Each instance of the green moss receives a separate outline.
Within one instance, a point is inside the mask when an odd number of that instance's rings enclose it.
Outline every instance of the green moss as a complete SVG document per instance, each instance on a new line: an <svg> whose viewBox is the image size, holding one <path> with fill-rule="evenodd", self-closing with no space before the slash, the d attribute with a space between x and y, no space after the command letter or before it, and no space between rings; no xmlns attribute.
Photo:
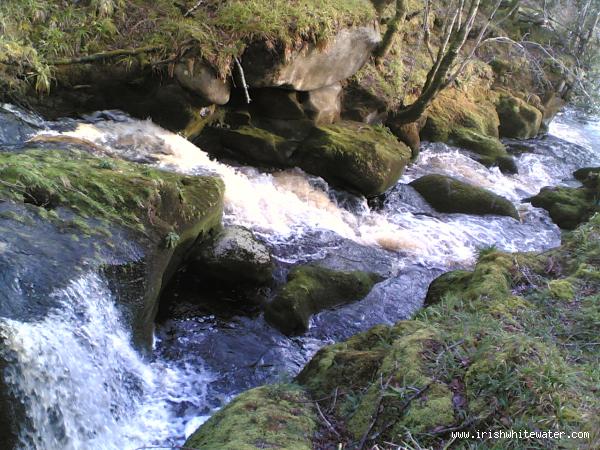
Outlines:
<svg viewBox="0 0 600 450"><path fill-rule="evenodd" d="M252 450L258 448L270 448L308 450L312 449L312 438L317 429L317 419L312 403L297 385L270 385L247 391L239 396L200 427L184 444L185 448L213 450Z"/></svg>
<svg viewBox="0 0 600 450"><path fill-rule="evenodd" d="M472 272L458 270L460 271L455 271L449 272L435 279L430 285L425 299L424 306L430 306L439 303L445 295L462 291L467 287L472 276Z"/></svg>
<svg viewBox="0 0 600 450"><path fill-rule="evenodd" d="M586 188L550 187L546 187L541 190L539 194L529 199L533 206L542 208L547 210L555 223L562 228L567 229L573 229L583 222L587 220L596 212L600 209L597 204L596 197L594 190Z"/></svg>
<svg viewBox="0 0 600 450"><path fill-rule="evenodd" d="M390 131L383 127L374 127L352 122L345 122L335 125L316 127L294 154L293 162L308 172L321 176L333 184L369 197L381 194L396 183L411 158L411 150L404 144L398 141Z"/></svg>
<svg viewBox="0 0 600 450"><path fill-rule="evenodd" d="M227 149L233 152L237 158L276 166L289 167L289 159L295 148L295 144L276 134L264 129L248 125L233 130L223 129L219 130L220 138L222 145Z"/></svg>
<svg viewBox="0 0 600 450"><path fill-rule="evenodd" d="M512 202L498 195L479 187L467 184L456 179L442 175L432 174L420 178L410 183L428 202L438 211L448 213L459 213L483 215L487 214L504 215L519 219L518 213Z"/></svg>
<svg viewBox="0 0 600 450"><path fill-rule="evenodd" d="M319 311L362 299L369 293L375 283L381 279L376 275L358 271L346 272L336 271L312 265L293 267L288 276L287 283L276 297L267 307L265 311L265 319L276 326L286 334L297 334L307 330L311 316Z"/></svg>
<svg viewBox="0 0 600 450"><path fill-rule="evenodd" d="M34 69L34 81L40 91L50 90L52 74L47 62L58 58L78 56L119 49L153 47L157 49L144 55L123 58L121 62L124 66L145 65L164 59L176 49L193 44L223 75L229 72L233 56L240 56L247 44L256 40L265 40L272 43L279 42L291 48L300 40L323 43L342 27L369 23L376 18L374 6L367 0L351 0L341 3L335 0L302 0L291 2L284 0L233 0L202 5L187 17L183 14L199 2L193 1L147 0L87 2L70 2L66 5L61 0L39 1L5 0L0 5L0 83L14 89L26 73Z"/></svg>
<svg viewBox="0 0 600 450"><path fill-rule="evenodd" d="M557 299L568 300L573 300L575 295L575 291L573 285L569 281L565 280L553 280L548 283L548 287L551 295Z"/></svg>
<svg viewBox="0 0 600 450"><path fill-rule="evenodd" d="M89 235L103 230L99 223L118 225L149 235L155 232L162 236L205 215L214 213L216 223L220 220L223 186L221 181L213 177L188 177L156 170L140 165L117 160L110 160L112 169L100 169L101 162L106 162L79 150L46 150L31 148L20 153L0 153L0 175L5 183L0 186L0 199L35 205L42 219L59 222L63 219L57 214L57 208L71 209L77 216L66 220L70 225ZM90 225L89 218L96 220L96 225Z"/></svg>

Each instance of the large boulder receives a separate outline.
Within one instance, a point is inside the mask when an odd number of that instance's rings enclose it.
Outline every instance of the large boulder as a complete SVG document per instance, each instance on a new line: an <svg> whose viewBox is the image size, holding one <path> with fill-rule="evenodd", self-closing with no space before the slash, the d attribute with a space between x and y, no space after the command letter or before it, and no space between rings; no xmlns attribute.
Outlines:
<svg viewBox="0 0 600 450"><path fill-rule="evenodd" d="M581 182L584 187L591 189L600 189L600 167L585 167L580 169L579 169L573 173L574 178Z"/></svg>
<svg viewBox="0 0 600 450"><path fill-rule="evenodd" d="M272 281L274 267L270 251L263 243L258 240L250 230L239 226L231 226L224 229L213 238L200 244L194 251L189 261L196 271L206 277L232 283L245 282L253 284L266 284Z"/></svg>
<svg viewBox="0 0 600 450"><path fill-rule="evenodd" d="M537 195L526 200L531 202L532 206L542 208L548 211L553 221L561 228L570 230L574 229L580 224L588 220L595 212L600 211L594 190L585 188L553 187L545 187Z"/></svg>
<svg viewBox="0 0 600 450"><path fill-rule="evenodd" d="M508 95L502 95L496 104L496 110L500 119L499 132L502 137L516 138L521 139L529 139L534 137L539 133L543 116L540 110L519 98Z"/></svg>
<svg viewBox="0 0 600 450"><path fill-rule="evenodd" d="M174 75L177 81L186 89L201 97L209 103L223 105L229 102L230 96L230 86L229 81L219 78L215 70L208 64L201 59L193 57L188 57L178 62L174 67Z"/></svg>
<svg viewBox="0 0 600 450"><path fill-rule="evenodd" d="M293 160L295 164L308 172L322 177L329 182L345 189L370 197L378 195L384 192L396 183L411 158L411 151L407 146L399 141L385 129L352 122L343 122L335 125L316 127L294 154Z"/></svg>
<svg viewBox="0 0 600 450"><path fill-rule="evenodd" d="M272 448L302 450L311 450L313 436L317 431L319 424L313 403L303 389L290 384L269 385L246 391L214 415L185 441L184 448L214 450L253 450L259 448Z"/></svg>
<svg viewBox="0 0 600 450"><path fill-rule="evenodd" d="M445 213L459 213L481 215L490 214L508 216L519 220L519 215L514 205L505 198L479 187L468 184L454 178L437 174L431 174L420 178L410 183L437 211Z"/></svg>
<svg viewBox="0 0 600 450"><path fill-rule="evenodd" d="M320 311L356 301L364 298L381 278L375 274L358 271L337 271L313 265L306 265L293 268L288 275L287 282L273 301L265 309L265 319L286 334L291 335L303 333L308 329L310 317Z"/></svg>
<svg viewBox="0 0 600 450"><path fill-rule="evenodd" d="M372 51L381 40L379 31L375 25L341 30L325 47L312 44L286 55L286 49L282 47L276 49L264 42L255 43L248 48L242 58L242 64L247 82L251 88L270 87L282 87L300 91L311 91L325 87L346 79L353 75L366 63Z"/></svg>

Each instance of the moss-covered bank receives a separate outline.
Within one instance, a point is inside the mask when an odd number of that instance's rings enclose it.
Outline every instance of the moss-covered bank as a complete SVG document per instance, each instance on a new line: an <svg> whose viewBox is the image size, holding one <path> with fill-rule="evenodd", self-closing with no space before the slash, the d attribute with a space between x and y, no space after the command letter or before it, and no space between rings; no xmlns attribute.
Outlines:
<svg viewBox="0 0 600 450"><path fill-rule="evenodd" d="M474 442L451 438L451 431L500 430L555 431L587 431L591 437L577 441L578 448L596 448L600 438L598 431L600 349L596 343L600 312L600 214L586 224L566 235L561 248L542 254L505 254L492 250L483 252L473 271L446 275L431 285L428 307L411 320L391 326L378 326L347 341L321 349L296 379L325 413L326 420L320 419L321 437L330 433L332 446L342 442L349 447L389 443L410 448L443 448L449 444L469 446ZM477 448L566 448L570 441L540 436L527 439L477 440ZM262 426L255 423L237 435L258 434ZM225 409L222 414L235 416L243 413ZM311 448L311 439L304 437L304 446Z"/></svg>

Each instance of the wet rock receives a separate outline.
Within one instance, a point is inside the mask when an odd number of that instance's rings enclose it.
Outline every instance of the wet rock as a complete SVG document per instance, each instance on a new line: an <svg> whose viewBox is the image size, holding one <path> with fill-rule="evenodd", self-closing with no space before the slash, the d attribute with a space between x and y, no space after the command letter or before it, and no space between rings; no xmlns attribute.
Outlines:
<svg viewBox="0 0 600 450"><path fill-rule="evenodd" d="M358 271L341 272L313 265L306 265L293 268L288 275L287 282L278 295L265 309L265 319L286 334L291 335L304 333L308 328L310 317L320 311L356 301L364 298L381 278L377 275Z"/></svg>
<svg viewBox="0 0 600 450"><path fill-rule="evenodd" d="M548 211L553 221L561 228L570 230L574 229L580 224L588 220L595 212L600 210L600 208L597 204L593 190L584 188L554 187L545 187L535 196L525 200L530 202L533 206L542 208Z"/></svg>
<svg viewBox="0 0 600 450"><path fill-rule="evenodd" d="M245 161L258 162L269 166L286 167L290 166L290 159L298 144L265 129L250 125L234 129L221 128L217 130L219 135L221 145L228 150L238 159Z"/></svg>
<svg viewBox="0 0 600 450"><path fill-rule="evenodd" d="M394 115L393 114L388 117L386 124L395 136L397 136L399 140L406 144L411 150L412 154L411 159L416 160L419 154L421 139L420 141L419 126L416 122L405 124L396 122Z"/></svg>
<svg viewBox="0 0 600 450"><path fill-rule="evenodd" d="M465 183L448 176L432 174L420 178L410 183L437 211L447 213L459 213L481 215L489 214L509 216L519 220L519 215L514 205L507 199L482 188Z"/></svg>
<svg viewBox="0 0 600 450"><path fill-rule="evenodd" d="M262 448L285 448L301 450L309 450L313 448L312 441L313 435L317 431L319 422L312 402L303 389L291 384L264 386L247 391L239 396L228 405L214 415L193 434L184 444L184 448L236 450Z"/></svg>
<svg viewBox="0 0 600 450"><path fill-rule="evenodd" d="M224 229L209 241L201 243L194 251L190 258L190 263L195 271L203 276L233 283L244 282L255 284L266 284L272 282L274 266L269 249L255 237L251 231L243 227L233 226Z"/></svg>
<svg viewBox="0 0 600 450"><path fill-rule="evenodd" d="M311 45L287 55L283 46L274 49L265 42L255 43L247 49L242 59L242 63L248 84L253 88L270 87L282 87L302 91L311 91L335 84L352 76L364 65L381 38L377 27L373 26L362 27L342 30L324 47Z"/></svg>
<svg viewBox="0 0 600 450"><path fill-rule="evenodd" d="M177 63L174 68L174 75L178 82L186 89L201 97L209 103L220 105L224 105L229 102L230 96L230 86L228 81L219 78L215 70L209 65L200 59L192 57L188 57Z"/></svg>
<svg viewBox="0 0 600 450"><path fill-rule="evenodd" d="M293 160L295 164L308 172L322 177L332 184L368 197L379 195L395 184L410 160L411 154L410 149L385 130L352 122L344 122L339 124L315 128L294 154Z"/></svg>
<svg viewBox="0 0 600 450"><path fill-rule="evenodd" d="M510 138L529 139L534 137L539 133L542 120L542 113L540 110L521 99L514 96L502 95L496 105L496 110L500 119L499 132L501 136Z"/></svg>
<svg viewBox="0 0 600 450"><path fill-rule="evenodd" d="M307 92L302 95L302 100L303 106L306 116L317 124L331 124L339 121L341 113L341 100L342 88L340 83L335 84Z"/></svg>

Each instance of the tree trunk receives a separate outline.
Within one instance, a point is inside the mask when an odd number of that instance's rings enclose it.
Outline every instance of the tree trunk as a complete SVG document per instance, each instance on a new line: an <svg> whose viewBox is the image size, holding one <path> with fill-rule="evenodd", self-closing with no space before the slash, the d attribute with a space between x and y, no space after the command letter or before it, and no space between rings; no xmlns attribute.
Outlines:
<svg viewBox="0 0 600 450"><path fill-rule="evenodd" d="M407 0L396 0L396 9L395 14L391 21L388 23L386 32L380 44L375 52L375 57L377 64L381 63L385 58L389 52L393 44L394 39L399 30L401 23L405 20L407 12Z"/></svg>

